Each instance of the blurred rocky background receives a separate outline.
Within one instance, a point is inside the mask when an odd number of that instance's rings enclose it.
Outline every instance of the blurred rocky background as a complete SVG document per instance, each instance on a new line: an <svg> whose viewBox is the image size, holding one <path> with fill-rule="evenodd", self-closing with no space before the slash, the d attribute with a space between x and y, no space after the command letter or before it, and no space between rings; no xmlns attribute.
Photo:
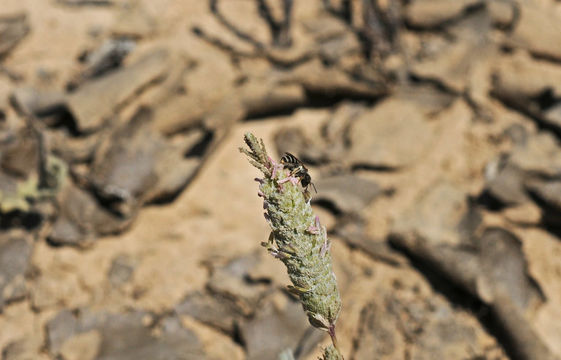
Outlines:
<svg viewBox="0 0 561 360"><path fill-rule="evenodd" d="M288 281L284 268L258 245L269 236L253 178L258 174L237 151L246 130L256 133L277 158L287 150L304 161L317 188L312 203L333 240L334 263L344 303L338 324L338 340L348 360L391 359L553 360L561 358L561 6L561 1L547 0L1 0L0 13L0 351L3 360L274 359L289 348L297 359L315 360L328 338L308 325L300 306L284 288Z"/></svg>

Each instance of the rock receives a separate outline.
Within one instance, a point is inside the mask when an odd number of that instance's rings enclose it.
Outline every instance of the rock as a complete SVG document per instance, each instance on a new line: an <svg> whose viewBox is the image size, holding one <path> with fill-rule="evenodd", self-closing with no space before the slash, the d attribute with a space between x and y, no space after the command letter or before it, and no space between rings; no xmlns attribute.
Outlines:
<svg viewBox="0 0 561 360"><path fill-rule="evenodd" d="M561 67L550 62L535 59L524 53L519 51L512 55L499 58L495 66L493 86L493 91L500 96L520 97L529 98L537 97L548 91L552 91L552 96L556 98L561 96Z"/></svg>
<svg viewBox="0 0 561 360"><path fill-rule="evenodd" d="M29 87L19 87L14 90L11 96L12 101L18 109L22 110L27 113L33 114L39 116L48 115L62 111L65 105L65 97L62 93L51 91L52 92L44 91Z"/></svg>
<svg viewBox="0 0 561 360"><path fill-rule="evenodd" d="M409 85L404 86L400 86L394 90L396 90L394 96L399 99L411 102L413 102L418 109L423 115L431 117L437 114L443 110L451 106L458 97L448 92L443 91L434 85L421 83L413 86Z"/></svg>
<svg viewBox="0 0 561 360"><path fill-rule="evenodd" d="M69 310L63 310L47 323L46 328L46 334L47 346L52 354L55 354L59 352L65 341L71 337L79 331L80 325L78 317Z"/></svg>
<svg viewBox="0 0 561 360"><path fill-rule="evenodd" d="M207 358L203 351L203 348L194 332L187 328L183 327L180 320L176 317L167 316L163 319L160 324L163 337L163 346L157 346L161 348L167 348L166 352L155 347L159 352L151 351L158 354L153 358L164 360L170 358L180 360L199 359L199 358L203 359ZM136 358L131 357L131 360Z"/></svg>
<svg viewBox="0 0 561 360"><path fill-rule="evenodd" d="M8 79L2 78L4 79L0 79L0 130L1 140L5 136L5 132L10 128L9 123L5 120L7 120L7 114L9 106L9 96L11 92L12 84ZM2 71L0 67L0 74Z"/></svg>
<svg viewBox="0 0 561 360"><path fill-rule="evenodd" d="M185 78L187 92L188 96L193 98L194 107L202 109L200 111L204 114L210 113L221 101L227 97L232 97L232 94L238 94L238 89L234 86L239 83L239 72L233 65L229 58L224 56L222 52L203 42L194 36L190 36L186 40L190 48L189 53L197 56L193 60L195 65L190 70L188 74ZM192 109L188 112L196 112L196 109ZM214 76L221 73L221 76ZM213 78L213 82L208 80Z"/></svg>
<svg viewBox="0 0 561 360"><path fill-rule="evenodd" d="M530 193L531 193L537 204L542 210L544 222L556 228L561 226L561 181L543 181L537 180L528 183L527 186Z"/></svg>
<svg viewBox="0 0 561 360"><path fill-rule="evenodd" d="M508 28L513 25L517 15L517 10L513 1L509 0L501 0L499 1L491 1L486 4L494 25L504 29Z"/></svg>
<svg viewBox="0 0 561 360"><path fill-rule="evenodd" d="M21 299L26 295L27 291L25 280L25 275L29 268L33 246L29 240L21 234L13 233L6 233L0 236L0 313L5 304L9 302Z"/></svg>
<svg viewBox="0 0 561 360"><path fill-rule="evenodd" d="M203 120L203 125L206 130L212 131L215 137L220 138L228 132L232 125L242 120L246 115L246 110L243 105L242 100L236 96L228 96L223 98L216 104L212 110L207 113Z"/></svg>
<svg viewBox="0 0 561 360"><path fill-rule="evenodd" d="M428 360L435 356L446 358L459 358L464 357L476 348L478 353L484 353L485 351L481 345L477 343L477 329L472 326L460 323L447 316L440 316L436 315L436 321L431 322L425 326L414 346L411 352L414 359L424 359ZM441 308L440 308L436 311L447 311Z"/></svg>
<svg viewBox="0 0 561 360"><path fill-rule="evenodd" d="M144 335L140 336L134 340L129 338L135 335L127 334L128 329L116 329L113 337L104 336L104 346L102 346L98 360L128 360L143 359L166 360L184 360L207 359L196 336L189 330L184 328L174 319L167 318L162 321L162 335L159 337L152 336L147 339L143 339ZM122 343L124 338L127 341L133 341L133 343L127 344ZM107 344L110 340L114 344Z"/></svg>
<svg viewBox="0 0 561 360"><path fill-rule="evenodd" d="M530 202L521 205L505 209L502 213L507 220L517 225L524 226L528 226L535 227L539 226L541 219L541 213L540 208L536 205Z"/></svg>
<svg viewBox="0 0 561 360"><path fill-rule="evenodd" d="M211 126L205 130L210 131L241 119L245 116L244 109L237 95L241 93L241 88L233 89L233 81L239 81L237 72L228 61L213 52L209 53L208 48L202 47L191 50L201 56L195 59L181 57L174 66L173 70L164 83L153 97L150 106L154 114L154 126L158 131L167 136L190 131L201 128L205 122ZM188 39L194 44L200 45L196 39ZM213 77L215 73L220 73L224 76ZM209 77L213 78L213 81L208 81ZM222 111L222 116L218 113ZM231 95L235 92L236 96ZM217 123L213 125L213 121Z"/></svg>
<svg viewBox="0 0 561 360"><path fill-rule="evenodd" d="M3 58L29 33L30 29L29 21L26 13L17 13L19 14L4 15L0 15L0 60Z"/></svg>
<svg viewBox="0 0 561 360"><path fill-rule="evenodd" d="M507 160L497 159L487 164L485 171L486 179L487 183L486 190L493 198L499 201L502 205L509 206L523 204L529 200L524 187L524 183L526 179L526 175L523 170L513 165Z"/></svg>
<svg viewBox="0 0 561 360"><path fill-rule="evenodd" d="M65 341L60 350L60 355L66 360L95 360L97 357L102 338L101 334L97 331L93 330L88 332L78 334Z"/></svg>
<svg viewBox="0 0 561 360"><path fill-rule="evenodd" d="M341 36L348 32L348 29L343 22L336 18L332 16L315 16L310 18L306 18L302 23L302 25L309 36L312 36L315 41L320 41Z"/></svg>
<svg viewBox="0 0 561 360"><path fill-rule="evenodd" d="M377 183L349 174L345 174L319 179L315 182L318 189L318 194L313 194L313 201L321 203L326 202L337 211L344 213L359 213L377 197L382 194L382 190Z"/></svg>
<svg viewBox="0 0 561 360"><path fill-rule="evenodd" d="M231 24L224 21L226 17L216 17L211 14L207 14L201 17L198 21L192 28L194 34L207 42L236 55L254 55L255 51L255 47L259 47L264 46L259 43L249 35L241 37L237 36L236 31L230 31L228 28L232 29Z"/></svg>
<svg viewBox="0 0 561 360"><path fill-rule="evenodd" d="M210 294L198 292L194 292L186 296L174 309L177 314L183 316L187 315L209 326L216 328L229 334L234 334L237 326L243 317L232 300L215 294Z"/></svg>
<svg viewBox="0 0 561 360"><path fill-rule="evenodd" d="M553 210L561 212L561 181L554 181L536 181L528 184L529 190L543 202L547 204Z"/></svg>
<svg viewBox="0 0 561 360"><path fill-rule="evenodd" d="M490 283L484 286L500 287L502 291L506 291L514 304L522 310L540 303L545 300L539 288L533 279L529 276L527 263L520 240L511 233L501 228L490 228L486 230L478 241L479 247L479 256L482 274L485 274L485 280L481 277L478 281L487 281ZM484 287L480 285L480 290ZM498 290L491 290L494 292Z"/></svg>
<svg viewBox="0 0 561 360"><path fill-rule="evenodd" d="M269 279L253 279L250 273L262 260L261 252L255 253L233 259L225 265L212 270L212 274L206 286L207 292L196 292L188 294L182 302L175 307L175 312L180 315L188 315L208 325L219 329L230 334L235 334L238 325L246 318L253 316L261 304L265 296L273 290Z"/></svg>
<svg viewBox="0 0 561 360"><path fill-rule="evenodd" d="M441 83L454 91L459 92L463 90L471 61L466 61L466 58L474 58L473 47L463 42L452 43L436 57L420 61L412 66L412 70L415 75L423 79L427 79Z"/></svg>
<svg viewBox="0 0 561 360"><path fill-rule="evenodd" d="M561 103L556 103L556 104L546 110L543 115L544 122L561 131Z"/></svg>
<svg viewBox="0 0 561 360"><path fill-rule="evenodd" d="M154 128L164 135L172 135L201 125L204 116L208 110L204 107L200 106L198 97L193 94L176 96L157 106L153 109L154 115Z"/></svg>
<svg viewBox="0 0 561 360"><path fill-rule="evenodd" d="M494 199L507 206L520 205L529 202L531 197L544 210L544 216L548 218L550 223L556 223L561 213L561 208L557 202L556 196L557 186L555 181L548 181L547 178L554 178L561 174L561 165L558 155L561 148L556 140L551 134L542 132L526 137L524 141L518 143L508 156L496 160L488 164L485 172L487 183L486 190Z"/></svg>
<svg viewBox="0 0 561 360"><path fill-rule="evenodd" d="M5 202L9 200L11 194L17 194L18 186L18 180L16 177L9 175L2 171L0 173L0 208L2 212L6 212L11 211L10 207L6 207Z"/></svg>
<svg viewBox="0 0 561 360"><path fill-rule="evenodd" d="M513 341L508 343L509 351L520 355L521 359L532 359L536 358L551 359L555 358L542 339L531 326L527 314L537 307L541 306L545 300L541 290L530 276L520 241L512 233L500 228L487 228L479 239L474 239L471 248L459 245L439 244L424 238L404 237L396 233L390 237L393 245L405 249L407 253L461 288L467 293L479 299L490 307L494 321L501 324L501 330Z"/></svg>
<svg viewBox="0 0 561 360"><path fill-rule="evenodd" d="M101 142L110 132L106 130L104 130L85 136L72 137L65 132L49 132L48 134L49 144L52 152L69 164L89 162L94 158L95 151ZM74 172L75 168L72 169Z"/></svg>
<svg viewBox="0 0 561 360"><path fill-rule="evenodd" d="M85 314L78 314L78 330L70 337L65 342L80 334L96 329L102 336L101 346L98 351L98 359L110 359L112 355L117 359L124 359L129 358L130 353L140 352L154 343L149 326L149 321L145 320L151 318L148 313L141 311L137 311L119 314L103 313L97 313L86 311Z"/></svg>
<svg viewBox="0 0 561 360"><path fill-rule="evenodd" d="M26 338L22 338L24 339L17 340L10 343L2 349L2 360L37 360L37 352L40 351L41 344L36 344L33 340Z"/></svg>
<svg viewBox="0 0 561 360"><path fill-rule="evenodd" d="M169 139L175 148L181 149L181 152L188 157L195 157L204 155L204 150L205 144L209 141L213 134L200 128L195 128L190 131L185 133L177 134Z"/></svg>
<svg viewBox="0 0 561 360"><path fill-rule="evenodd" d="M72 271L64 270L60 267L54 266L43 274L39 269L33 273L34 277L31 279L30 294L30 308L35 312L49 311L65 307L70 308L81 306L91 301L92 293L83 287L84 277L80 275L77 271ZM44 250L45 245L42 244Z"/></svg>
<svg viewBox="0 0 561 360"><path fill-rule="evenodd" d="M325 140L333 146L344 146L349 128L353 121L366 111L366 107L364 105L353 102L343 102L335 108L335 109L322 130L324 134Z"/></svg>
<svg viewBox="0 0 561 360"><path fill-rule="evenodd" d="M256 254L249 255L234 259L224 266L217 269L213 272L208 282L207 286L210 291L227 298L233 299L240 313L249 316L254 313L260 302L271 289L268 284L261 282L252 283L247 281L247 276L251 269L257 265L261 260L260 256Z"/></svg>
<svg viewBox="0 0 561 360"><path fill-rule="evenodd" d="M83 359L90 358L98 360L128 360L137 359L178 360L205 359L204 354L196 336L189 330L182 327L178 319L171 317L164 317L155 324L151 324L153 317L148 313L137 311L122 313L93 312L89 310L84 310L73 312L63 310L47 323L46 327L49 353L53 356L61 356L65 355L64 359ZM151 326L159 328L159 336L154 336Z"/></svg>
<svg viewBox="0 0 561 360"><path fill-rule="evenodd" d="M162 137L152 133L150 125L151 113L143 109L136 113L128 123L118 129L110 136L105 138L98 147L88 177L89 181L100 196L114 203L112 207L122 215L129 217L141 206L142 196L158 182L158 175L155 171L159 154L166 146Z"/></svg>
<svg viewBox="0 0 561 360"><path fill-rule="evenodd" d="M198 157L192 157L184 158L182 152L177 151L183 147L175 147L169 149L160 156L160 160L156 166L155 171L159 176L159 180L154 186L146 195L144 201L148 203L154 203L170 201L176 197L190 182L199 170L203 163L202 159Z"/></svg>
<svg viewBox="0 0 561 360"><path fill-rule="evenodd" d="M489 44L488 33L491 28L491 22L486 10L481 10L471 14L453 27L451 31L454 35L454 40L446 42L444 48L437 52L432 56L422 59L411 66L411 71L418 77L425 79L436 81L451 90L457 93L461 93L467 88L472 72L477 68L481 67L480 62L488 58L492 48ZM449 4L456 3L455 1L443 1Z"/></svg>
<svg viewBox="0 0 561 360"><path fill-rule="evenodd" d="M120 4L118 13L117 13L115 21L111 29L113 36L123 38L131 38L138 39L148 37L154 34L157 28L156 18L150 14L139 0L131 0Z"/></svg>
<svg viewBox="0 0 561 360"><path fill-rule="evenodd" d="M423 193L418 198L413 206L402 214L394 223L392 232L401 238L412 240L415 239L420 239L432 244L442 244L459 245L464 241L459 230L463 220L469 215L469 207L466 194L458 188L446 182L440 182L431 186Z"/></svg>
<svg viewBox="0 0 561 360"><path fill-rule="evenodd" d="M406 7L404 16L405 20L410 26L422 28L430 28L439 26L458 17L468 8L483 3L479 0L415 0Z"/></svg>
<svg viewBox="0 0 561 360"><path fill-rule="evenodd" d="M472 356L484 358L488 358L486 342L492 341L486 334L486 330L478 323L476 319L451 306L439 296L428 297L408 288L397 288L392 290L377 288L375 299L364 305L360 313L358 328L358 334L356 338L354 359L363 360L375 358L380 360L401 359L405 358L409 355L412 359L425 360L432 359L436 356L448 359L466 358Z"/></svg>
<svg viewBox="0 0 561 360"><path fill-rule="evenodd" d="M29 179L30 176L36 174L36 170L38 166L39 152L37 141L37 138L32 130L28 126L20 128L9 140L1 144L0 145L1 156L0 159L0 167L3 171L20 179Z"/></svg>
<svg viewBox="0 0 561 360"><path fill-rule="evenodd" d="M169 67L168 60L169 56L167 50L157 49L146 54L134 63L116 71L84 84L75 92L68 96L67 105L74 117L78 131L87 133L99 129L110 117L114 116L115 111L135 94L148 84L163 78L166 74Z"/></svg>
<svg viewBox="0 0 561 360"><path fill-rule="evenodd" d="M529 136L528 131L520 122L515 124L511 125L505 129L504 134L507 138L508 137L513 144L518 147L522 147L526 146Z"/></svg>
<svg viewBox="0 0 561 360"><path fill-rule="evenodd" d="M303 86L309 95L328 98L349 97L353 98L376 99L381 97L388 92L387 84L381 78L378 82L370 81L361 81L359 76L354 77L340 70L336 67L331 67L323 65L320 60L311 60L295 68L293 72L286 75L286 82L294 82Z"/></svg>
<svg viewBox="0 0 561 360"><path fill-rule="evenodd" d="M296 157L307 165L312 165L325 164L329 160L328 156L331 149L327 147L325 143L318 138L310 139L301 127L290 126L292 127L282 127L275 133L274 140L279 156L283 156L287 152L295 155Z"/></svg>
<svg viewBox="0 0 561 360"><path fill-rule="evenodd" d="M560 278L561 263L559 260L559 254L561 254L561 243L558 236L553 233L537 227L526 228L520 235L523 242L524 254L527 260L530 274L542 290L545 296L546 301L536 312L534 317L532 318L534 327L547 345L558 356L561 352L561 347L557 339L561 329L559 322L557 320L561 303L561 283Z"/></svg>
<svg viewBox="0 0 561 360"><path fill-rule="evenodd" d="M377 304L383 302L378 300L368 304L362 310L360 316L360 322L358 326L360 336L358 338L354 358L358 360L365 360L374 357L381 360L402 358L406 345L405 340L400 332L399 321L396 321L394 313L393 315L383 309L383 304Z"/></svg>
<svg viewBox="0 0 561 360"><path fill-rule="evenodd" d="M121 231L132 222L141 206L147 202L169 201L183 189L196 173L202 162L202 156L207 154L208 148L195 149L205 143L208 133L196 131L184 137L178 138L175 144L166 141L163 136L154 130L151 123L152 115L148 109L140 109L128 123L116 129L109 135L104 137L96 148L93 162L86 177L98 197L105 200L104 207L88 193L71 187L61 199L62 205L61 214L55 223L49 237L51 242L59 244L85 245L98 236Z"/></svg>
<svg viewBox="0 0 561 360"><path fill-rule="evenodd" d="M473 52L477 48L483 52L483 48L464 42L454 42L447 47L439 56L433 59L424 60L413 65L411 70L417 77L438 82L455 92L461 92L466 88L470 73L480 59L482 52Z"/></svg>
<svg viewBox="0 0 561 360"><path fill-rule="evenodd" d="M325 39L319 43L319 55L326 63L336 63L338 62L347 55L359 54L361 50L361 44L355 33L350 32L345 32L343 35Z"/></svg>
<svg viewBox="0 0 561 360"><path fill-rule="evenodd" d="M109 71L121 66L122 62L130 52L134 50L136 43L130 39L122 38L118 38L114 39L107 39L96 48L85 53L82 58L83 67L80 72L70 82L68 87L74 89L86 79L98 77Z"/></svg>
<svg viewBox="0 0 561 360"><path fill-rule="evenodd" d="M323 163L328 161L335 162L343 166L345 159L349 144L348 135L351 125L360 115L364 113L367 109L365 105L352 102L342 102L333 112L325 122L321 130L323 143L321 147L321 151L318 151L317 159L316 163Z"/></svg>
<svg viewBox="0 0 561 360"><path fill-rule="evenodd" d="M49 241L58 245L86 246L96 239L99 235L106 235L122 231L129 225L132 220L132 215L128 218L121 218L103 208L93 196L85 191L73 185L69 185L61 191L58 200L60 208L59 214L53 225L48 237Z"/></svg>
<svg viewBox="0 0 561 360"><path fill-rule="evenodd" d="M247 117L256 117L278 112L284 112L289 111L305 104L306 100L306 95L302 86L295 84L275 84L270 82L256 81L251 80L243 86L241 90L242 103L247 112Z"/></svg>
<svg viewBox="0 0 561 360"><path fill-rule="evenodd" d="M246 278L249 283L259 283L270 284L270 286L278 288L284 288L290 281L286 268L282 262L273 261L268 252L261 250L259 255L261 259L261 261L253 267L249 269ZM322 215L323 225L330 220L323 216ZM315 209L313 210L317 213L321 213Z"/></svg>
<svg viewBox="0 0 561 360"><path fill-rule="evenodd" d="M395 266L402 266L407 262L406 258L391 248L387 241L374 239L366 233L366 225L365 220L356 215L348 215L340 218L334 229L334 234L344 240L351 247L359 249L374 259Z"/></svg>
<svg viewBox="0 0 561 360"><path fill-rule="evenodd" d="M305 135L303 131L300 127L282 127L276 132L274 136L274 140L275 146L279 155L281 156L287 152L289 152L301 159L302 154L310 144L309 139Z"/></svg>
<svg viewBox="0 0 561 360"><path fill-rule="evenodd" d="M509 161L514 165L531 174L549 177L561 176L561 158L559 154L561 147L555 137L551 134L547 132L540 132L528 138L526 146L515 148L511 154Z"/></svg>
<svg viewBox="0 0 561 360"><path fill-rule="evenodd" d="M557 45L561 40L561 17L556 9L553 5L542 3L526 2L522 2L518 4L520 16L512 33L511 38L514 44L524 48L536 55L557 60L561 60L561 51Z"/></svg>
<svg viewBox="0 0 561 360"><path fill-rule="evenodd" d="M351 148L347 157L348 162L355 166L363 166L375 168L387 168L392 169L404 167L413 163L423 155L429 148L434 135L430 125L414 105L408 102L396 99L389 99L382 102L355 120L349 132L349 137Z"/></svg>
<svg viewBox="0 0 561 360"><path fill-rule="evenodd" d="M57 0L58 3L69 6L103 6L112 5L114 2L111 0Z"/></svg>
<svg viewBox="0 0 561 360"><path fill-rule="evenodd" d="M204 25L204 32L209 34L212 38L218 40L217 43L224 44L229 49L235 53L239 51L245 54L265 48L268 44L270 37L270 31L265 20L261 17L256 4L248 2L242 2L234 3L226 1L215 1L211 6L211 16L201 19L200 23Z"/></svg>
<svg viewBox="0 0 561 360"><path fill-rule="evenodd" d="M108 278L112 286L118 287L123 285L128 282L132 279L135 268L136 263L135 259L125 254L121 254L114 258L111 264L108 274Z"/></svg>
<svg viewBox="0 0 561 360"><path fill-rule="evenodd" d="M240 331L247 350L247 359L275 359L286 349L291 349L296 352L302 339L308 331L321 332L316 329L310 330L310 326L306 320L305 314L300 303L288 298L284 295L278 294L279 304L274 304L268 303L257 311L256 317L248 321L241 325ZM307 355L302 352L301 356Z"/></svg>
<svg viewBox="0 0 561 360"><path fill-rule="evenodd" d="M162 136L153 130L151 122L153 114L147 109L140 109L127 124L119 128L110 136L104 139L97 149L88 177L89 181L95 189L98 195L111 202L111 208L126 217L132 216L143 203L173 196L183 188L191 178L200 164L200 159L183 159L187 150L180 146L169 145Z"/></svg>

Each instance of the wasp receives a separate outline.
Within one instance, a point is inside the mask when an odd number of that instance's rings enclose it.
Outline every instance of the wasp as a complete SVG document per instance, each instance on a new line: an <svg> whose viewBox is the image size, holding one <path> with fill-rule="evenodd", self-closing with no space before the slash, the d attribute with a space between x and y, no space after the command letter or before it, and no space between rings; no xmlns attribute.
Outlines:
<svg viewBox="0 0 561 360"><path fill-rule="evenodd" d="M299 178L302 185L306 192L308 192L308 187L311 185L316 193L317 193L316 187L311 180L311 176L309 175L308 170L303 163L303 162L290 153L286 152L282 157L280 162L284 165L284 167L291 171L291 176Z"/></svg>

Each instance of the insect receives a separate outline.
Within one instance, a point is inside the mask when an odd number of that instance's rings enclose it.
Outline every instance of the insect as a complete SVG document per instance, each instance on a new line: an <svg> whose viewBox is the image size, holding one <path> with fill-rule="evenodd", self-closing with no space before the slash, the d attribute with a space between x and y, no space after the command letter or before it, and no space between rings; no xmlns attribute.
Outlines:
<svg viewBox="0 0 561 360"><path fill-rule="evenodd" d="M311 176L309 175L308 170L303 163L303 162L290 153L286 152L282 157L280 162L284 165L284 167L291 171L291 175L300 179L302 185L307 193L309 185L311 185L317 194L317 191L315 186L311 180Z"/></svg>

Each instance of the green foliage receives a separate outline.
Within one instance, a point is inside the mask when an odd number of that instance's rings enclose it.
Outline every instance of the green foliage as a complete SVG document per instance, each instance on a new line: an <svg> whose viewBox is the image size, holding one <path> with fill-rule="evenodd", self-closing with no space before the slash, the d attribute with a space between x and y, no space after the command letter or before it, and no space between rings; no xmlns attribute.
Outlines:
<svg viewBox="0 0 561 360"><path fill-rule="evenodd" d="M5 194L0 191L0 213L7 213L11 211L18 211L27 212L31 208L31 204L42 200L54 198L60 190L68 175L68 171L67 166L64 161L54 156L48 156L45 174L47 180L45 187L39 184L38 176L32 176L17 185L17 190L13 193Z"/></svg>

